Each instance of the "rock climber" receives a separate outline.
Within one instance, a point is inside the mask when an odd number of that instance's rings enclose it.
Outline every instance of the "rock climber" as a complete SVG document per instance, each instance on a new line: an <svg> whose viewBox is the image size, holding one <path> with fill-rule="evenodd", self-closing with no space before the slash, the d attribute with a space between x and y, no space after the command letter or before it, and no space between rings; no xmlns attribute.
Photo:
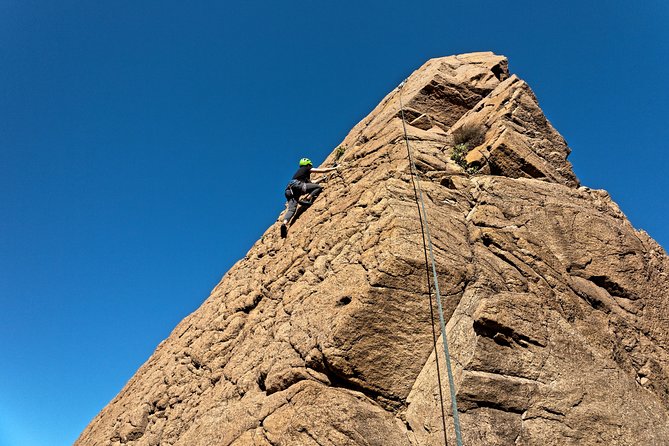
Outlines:
<svg viewBox="0 0 669 446"><path fill-rule="evenodd" d="M311 182L310 173L327 173L338 169L337 166L330 168L313 168L311 160L307 158L302 158L299 162L299 167L292 179L285 189L285 196L287 201L288 207L281 226L281 238L287 237L287 225L293 217L296 211L298 203L304 206L310 206L323 189L319 184ZM299 198L306 193L306 197L301 199Z"/></svg>

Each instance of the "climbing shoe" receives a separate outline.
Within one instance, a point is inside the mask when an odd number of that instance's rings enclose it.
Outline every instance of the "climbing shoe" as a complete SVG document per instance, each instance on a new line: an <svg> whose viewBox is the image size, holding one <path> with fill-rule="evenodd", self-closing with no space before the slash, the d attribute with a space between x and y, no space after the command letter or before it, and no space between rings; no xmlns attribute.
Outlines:
<svg viewBox="0 0 669 446"><path fill-rule="evenodd" d="M307 196L307 197L299 201L299 204L305 206L309 206L313 203L313 199L311 196Z"/></svg>
<svg viewBox="0 0 669 446"><path fill-rule="evenodd" d="M282 224L280 230L281 238L286 238L287 236L287 228L286 224Z"/></svg>

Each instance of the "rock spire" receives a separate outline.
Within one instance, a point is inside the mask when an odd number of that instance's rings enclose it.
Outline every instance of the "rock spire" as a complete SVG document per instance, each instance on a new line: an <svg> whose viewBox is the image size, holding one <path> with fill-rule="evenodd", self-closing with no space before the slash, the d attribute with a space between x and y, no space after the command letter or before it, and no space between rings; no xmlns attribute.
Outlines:
<svg viewBox="0 0 669 446"><path fill-rule="evenodd" d="M468 446L546 445L669 445L669 261L663 249L644 232L635 230L606 192L580 186L567 159L570 149L543 114L529 85L509 73L506 58L490 53L475 53L430 60L410 76L401 91L408 132L425 198L445 310L464 444ZM415 205L399 105L399 89L394 90L354 128L324 164L338 160L345 168L328 179L326 192L292 224L287 240L279 238L278 221L223 278L200 308L181 322L113 400L89 424L75 444L79 446L121 446L363 445L396 446L444 445L444 436L435 360L443 367L444 359L438 343L435 350L420 225ZM441 369L448 442L455 445L446 379Z"/></svg>

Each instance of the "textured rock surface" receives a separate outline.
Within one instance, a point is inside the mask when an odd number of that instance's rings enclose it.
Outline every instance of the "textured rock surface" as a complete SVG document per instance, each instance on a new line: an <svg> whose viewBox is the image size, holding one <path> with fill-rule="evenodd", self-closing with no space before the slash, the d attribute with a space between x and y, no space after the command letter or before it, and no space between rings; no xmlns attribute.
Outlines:
<svg viewBox="0 0 669 446"><path fill-rule="evenodd" d="M486 130L484 143L474 149L469 155L468 161L480 163L484 168L479 172L514 177L542 178L569 185L576 185L577 181L566 158L570 151L565 141L550 124L539 107L533 93L527 84L513 76L501 84L472 110L465 115L452 127L453 131L466 125L477 125Z"/></svg>
<svg viewBox="0 0 669 446"><path fill-rule="evenodd" d="M408 133L424 190L445 308L464 442L469 445L669 445L669 261L662 248L642 232L635 230L605 192L580 187L566 159L570 149L542 114L528 85L508 73L506 59L487 52L430 60L410 77L402 90ZM295 221L286 240L280 238L275 224L228 273L200 308L182 321L110 404L85 428L76 445L443 445L444 440L435 363L433 339L421 236L399 110L399 90L394 90L345 138L342 175L332 176L319 200ZM485 126L485 141L468 155L480 165L481 173L470 177L449 158L453 131L466 124ZM446 398L448 439L454 444L453 428Z"/></svg>

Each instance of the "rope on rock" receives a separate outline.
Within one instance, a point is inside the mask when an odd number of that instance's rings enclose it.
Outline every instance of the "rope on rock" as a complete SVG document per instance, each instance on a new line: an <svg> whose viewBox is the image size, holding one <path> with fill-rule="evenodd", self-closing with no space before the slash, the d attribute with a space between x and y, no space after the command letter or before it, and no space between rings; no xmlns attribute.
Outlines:
<svg viewBox="0 0 669 446"><path fill-rule="evenodd" d="M439 391L441 401L442 419L444 431L444 438L447 446L446 426L441 381L436 344L436 336L434 332L434 316L432 306L432 291L430 277L430 267L428 263L428 251L429 255L437 303L444 352L449 385L450 395L457 446L463 446L457 405L455 388L447 339L443 308L441 298L430 232L422 189L419 182L414 179L418 176L417 170L411 150L408 137L402 97L402 89L406 83L406 79L398 87L400 103L400 111L408 157L410 164L411 176L417 208L418 206L427 276L428 290L430 298L430 311L432 320L433 336Z"/></svg>

